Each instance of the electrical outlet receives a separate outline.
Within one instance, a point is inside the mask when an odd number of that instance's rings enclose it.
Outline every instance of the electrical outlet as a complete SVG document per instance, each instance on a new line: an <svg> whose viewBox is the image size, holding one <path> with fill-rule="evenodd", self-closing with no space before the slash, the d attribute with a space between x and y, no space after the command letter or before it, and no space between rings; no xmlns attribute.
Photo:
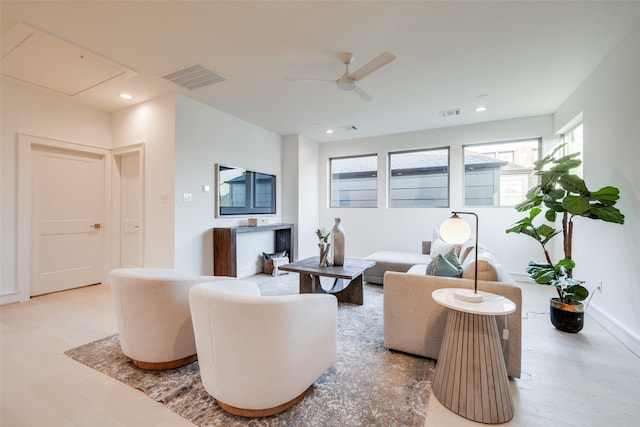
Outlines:
<svg viewBox="0 0 640 427"><path fill-rule="evenodd" d="M192 193L184 193L183 196L183 201L186 202L192 202L193 198L193 197Z"/></svg>

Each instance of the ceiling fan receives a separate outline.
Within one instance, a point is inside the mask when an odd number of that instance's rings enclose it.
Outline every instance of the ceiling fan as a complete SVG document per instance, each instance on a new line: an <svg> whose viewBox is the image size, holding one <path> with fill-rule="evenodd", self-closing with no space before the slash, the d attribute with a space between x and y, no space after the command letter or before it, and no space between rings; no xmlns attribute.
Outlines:
<svg viewBox="0 0 640 427"><path fill-rule="evenodd" d="M336 84L339 89L347 91L353 90L365 101L369 102L374 99L355 83L397 58L396 56L388 52L384 52L355 71L351 73L349 71L349 65L354 61L354 54L347 52L342 52L339 57L342 63L345 64L345 73L336 80L312 79L307 79L287 78L284 80L293 81L317 81L332 82Z"/></svg>

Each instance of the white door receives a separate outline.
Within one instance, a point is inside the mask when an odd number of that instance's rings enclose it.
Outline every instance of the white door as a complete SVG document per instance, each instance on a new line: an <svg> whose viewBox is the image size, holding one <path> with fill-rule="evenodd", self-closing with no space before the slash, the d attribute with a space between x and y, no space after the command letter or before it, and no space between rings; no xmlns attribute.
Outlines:
<svg viewBox="0 0 640 427"><path fill-rule="evenodd" d="M104 269L104 233L102 228L104 213L104 157L96 154L75 152L39 146L32 149L32 181L31 274L30 295L37 295L79 287L100 282Z"/></svg>
<svg viewBox="0 0 640 427"><path fill-rule="evenodd" d="M121 229L121 236L120 240L121 244L120 250L121 258L120 263L121 267L142 267L142 193L140 167L140 156L138 152L119 157L120 183Z"/></svg>

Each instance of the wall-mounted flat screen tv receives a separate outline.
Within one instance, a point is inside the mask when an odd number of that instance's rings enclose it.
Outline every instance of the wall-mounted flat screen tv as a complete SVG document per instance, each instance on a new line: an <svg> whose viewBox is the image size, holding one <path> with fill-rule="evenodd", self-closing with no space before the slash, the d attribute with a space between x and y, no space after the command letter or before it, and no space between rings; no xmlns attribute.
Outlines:
<svg viewBox="0 0 640 427"><path fill-rule="evenodd" d="M272 215L276 214L276 175L251 171L242 168L217 164L215 173L216 179L216 199L217 207L216 211L218 217L235 216Z"/></svg>

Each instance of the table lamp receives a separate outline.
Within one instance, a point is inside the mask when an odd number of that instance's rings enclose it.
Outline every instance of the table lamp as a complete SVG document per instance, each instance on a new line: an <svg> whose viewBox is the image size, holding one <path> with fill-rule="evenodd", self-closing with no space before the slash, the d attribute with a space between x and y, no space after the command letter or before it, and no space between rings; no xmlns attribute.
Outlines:
<svg viewBox="0 0 640 427"><path fill-rule="evenodd" d="M472 212L452 212L452 216L443 222L440 227L440 235L445 242L453 244L462 244L469 239L471 232L470 226L468 222L458 216L459 214L464 215L473 215L476 221L475 228L475 261L474 292L467 289L459 289L454 292L454 298L464 301L477 303L483 301L483 295L477 292L478 274L478 215Z"/></svg>

